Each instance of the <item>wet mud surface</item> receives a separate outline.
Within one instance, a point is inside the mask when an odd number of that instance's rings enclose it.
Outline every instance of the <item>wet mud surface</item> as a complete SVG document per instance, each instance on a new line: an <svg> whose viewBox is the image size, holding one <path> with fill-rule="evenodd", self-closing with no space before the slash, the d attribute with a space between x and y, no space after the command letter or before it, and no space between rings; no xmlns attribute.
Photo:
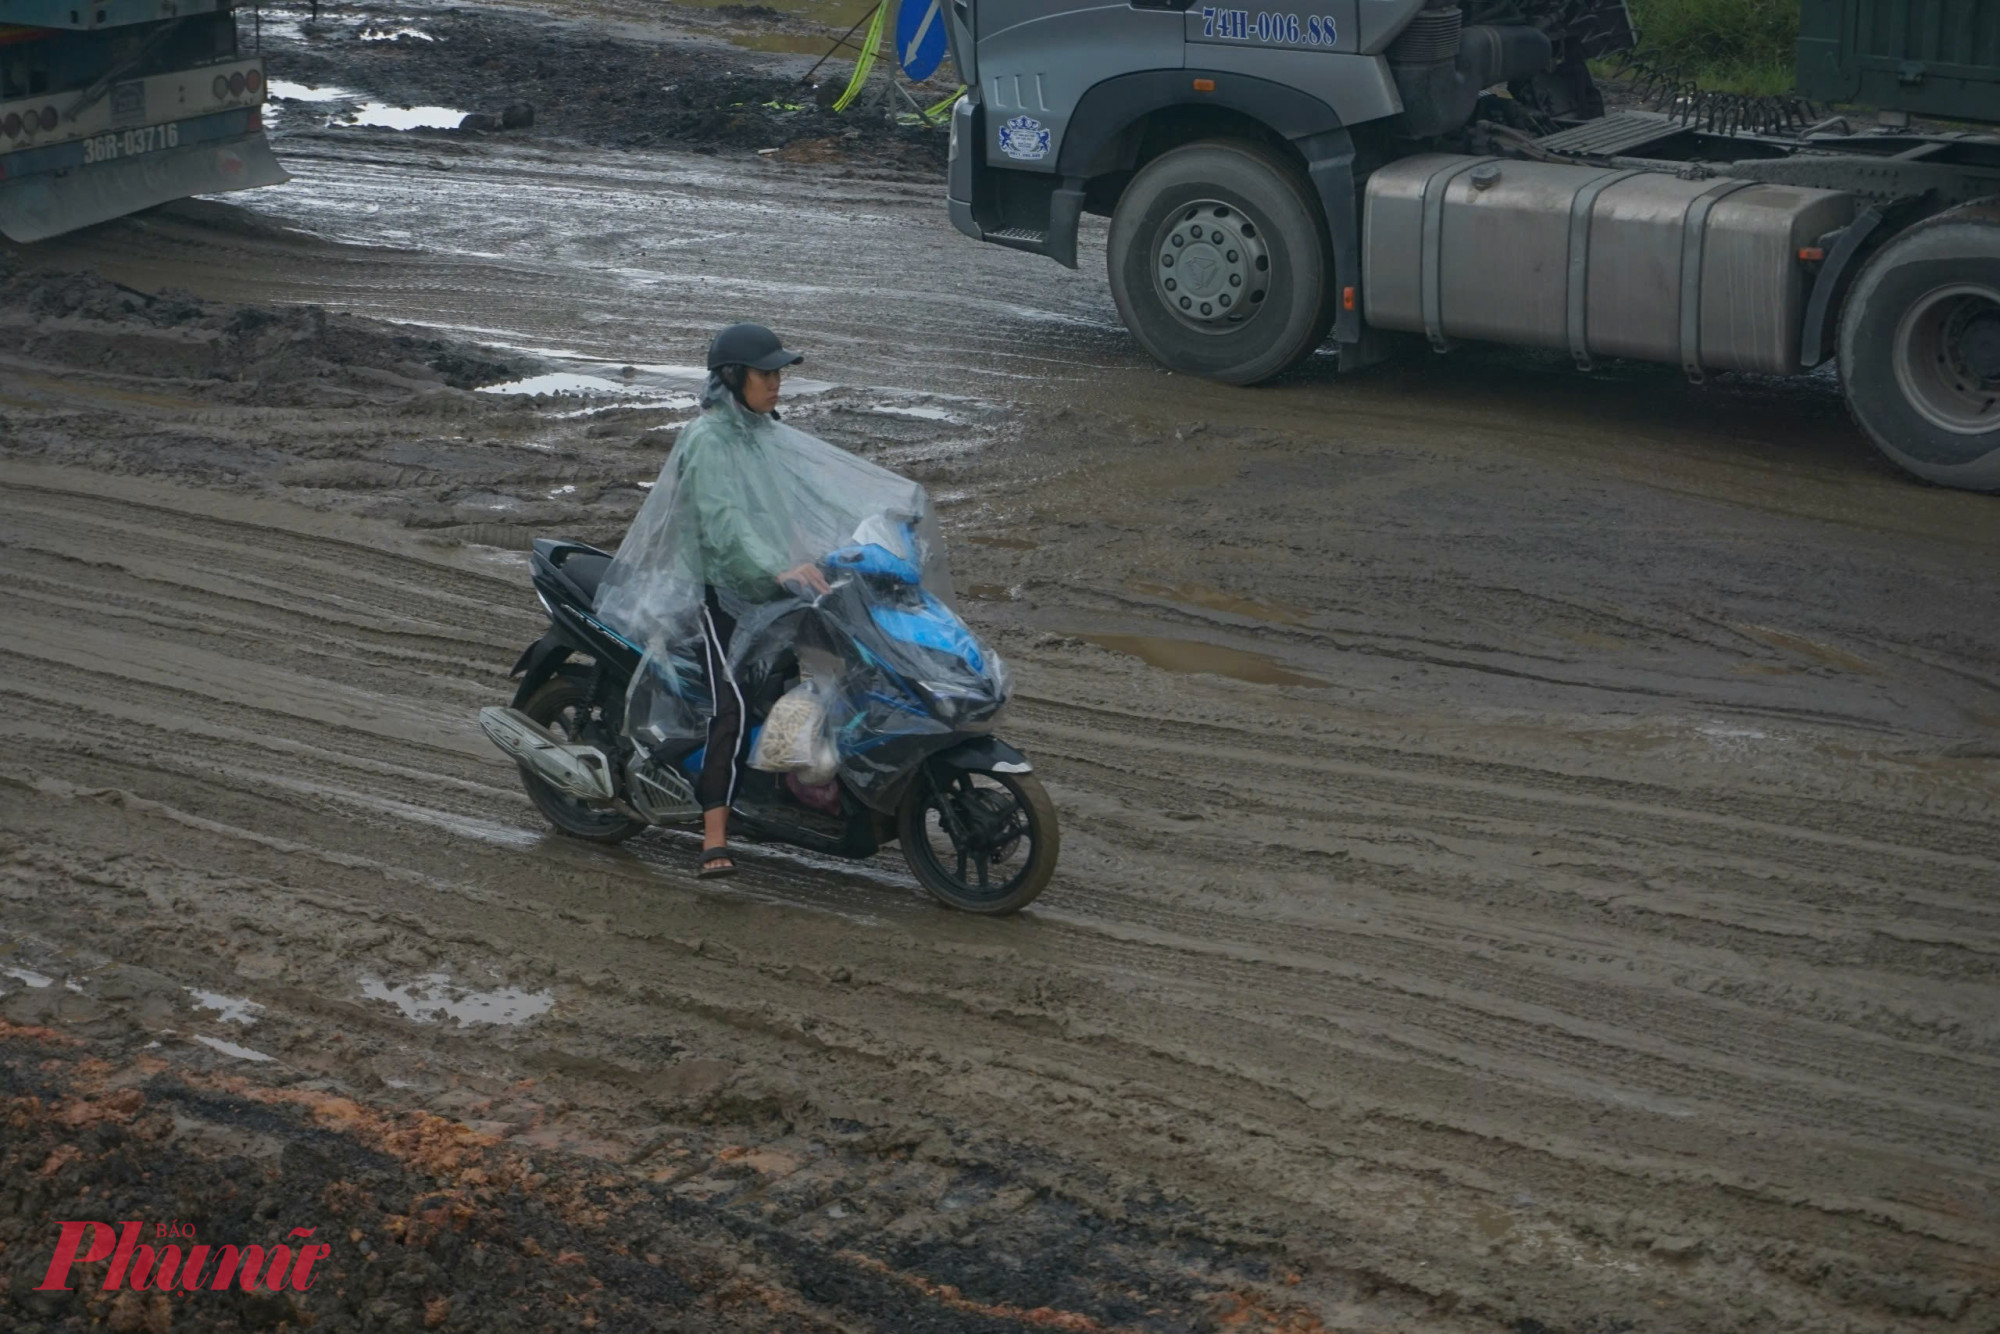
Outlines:
<svg viewBox="0 0 2000 1334"><path fill-rule="evenodd" d="M370 100L387 108L443 107L499 118L509 106L525 103L535 113L532 125L499 131L509 140L626 149L670 147L710 154L777 150L786 160L863 163L939 175L945 165L946 137L934 127L899 124L892 112L912 110L908 101L836 114L830 108L854 67L850 49L819 65L855 17L836 5L793 4L789 13L763 6L608 6L605 13L552 15L521 10L400 4L326 5L315 22L305 7L269 9L262 48L275 92L269 120L288 131L345 127L357 104ZM916 104L929 107L956 89L948 70L911 90ZM734 46L771 37L792 51L789 56Z"/></svg>
<svg viewBox="0 0 2000 1334"><path fill-rule="evenodd" d="M164 209L0 258L0 567L9 583L0 777L0 1154L0 1310L20 1328L277 1328L557 1328L1515 1331L1976 1331L2000 1322L2000 992L2000 530L1993 499L1920 487L1873 460L1827 380L1684 382L1652 367L1577 374L1539 357L1476 350L1239 392L1159 373L1115 324L1093 231L1080 274L961 239L908 166L307 125L279 118L291 186ZM1063 863L1048 894L1018 919L977 921L933 907L892 852L855 866L751 847L735 881L697 884L690 839L657 831L611 853L551 837L474 720L540 622L519 553L535 534L615 540L685 420L707 330L762 317L810 355L787 403L799 425L923 479L939 502L969 620L1012 661L1020 691L1005 733L1032 756L1064 819ZM312 1225L337 1248L302 1306L33 1304L58 1220L131 1211L260 1244Z"/></svg>

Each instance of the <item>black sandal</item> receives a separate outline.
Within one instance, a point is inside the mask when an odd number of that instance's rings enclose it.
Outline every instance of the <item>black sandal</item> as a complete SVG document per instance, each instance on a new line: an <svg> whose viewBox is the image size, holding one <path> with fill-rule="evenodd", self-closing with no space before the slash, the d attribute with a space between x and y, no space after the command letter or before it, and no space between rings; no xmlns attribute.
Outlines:
<svg viewBox="0 0 2000 1334"><path fill-rule="evenodd" d="M697 878L721 878L735 874L737 870L729 849L725 846L703 850Z"/></svg>

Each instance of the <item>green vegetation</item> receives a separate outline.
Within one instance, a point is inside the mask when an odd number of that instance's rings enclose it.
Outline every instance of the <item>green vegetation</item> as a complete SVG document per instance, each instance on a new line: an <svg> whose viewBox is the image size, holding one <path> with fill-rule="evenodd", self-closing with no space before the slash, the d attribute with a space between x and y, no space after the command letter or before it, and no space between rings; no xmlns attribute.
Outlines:
<svg viewBox="0 0 2000 1334"><path fill-rule="evenodd" d="M1642 51L1653 63L1678 68L1706 89L1763 94L1787 92L1794 85L1794 58L1799 29L1800 0L1629 0L1629 7L1640 34Z"/></svg>

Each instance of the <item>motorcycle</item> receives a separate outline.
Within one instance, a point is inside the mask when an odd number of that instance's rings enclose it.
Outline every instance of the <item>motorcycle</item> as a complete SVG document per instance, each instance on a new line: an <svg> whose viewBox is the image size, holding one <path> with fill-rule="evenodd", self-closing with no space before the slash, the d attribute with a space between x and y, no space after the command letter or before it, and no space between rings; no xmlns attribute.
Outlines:
<svg viewBox="0 0 2000 1334"><path fill-rule="evenodd" d="M746 753L754 752L765 715L805 674L800 662L837 662L841 685L826 729L839 762L829 782L803 783L797 773L743 769L732 806L732 829L752 837L860 861L894 841L920 884L952 908L983 914L1015 913L1039 895L1052 877L1060 845L1055 809L1025 756L991 733L1006 702L990 684L976 639L951 610L923 588L913 565L881 545L863 542L830 553L819 562L832 591L786 604L778 617L752 631L778 650L745 655ZM584 543L540 538L533 543L530 578L550 621L549 631L525 650L509 674L521 678L511 705L480 710L485 735L517 761L528 797L559 832L613 845L651 826L699 828L702 815L693 790L705 753L697 736L665 736L626 714L636 678L696 715L710 696L705 674L691 656L666 674L642 649L595 614L596 593L613 557Z"/></svg>

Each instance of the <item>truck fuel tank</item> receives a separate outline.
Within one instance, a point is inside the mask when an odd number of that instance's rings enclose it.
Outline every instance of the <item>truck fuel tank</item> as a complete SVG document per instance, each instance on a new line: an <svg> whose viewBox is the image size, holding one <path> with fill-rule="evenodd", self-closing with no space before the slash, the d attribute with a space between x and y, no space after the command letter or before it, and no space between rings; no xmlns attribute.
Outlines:
<svg viewBox="0 0 2000 1334"><path fill-rule="evenodd" d="M1570 350L1582 365L1599 356L1681 363L1692 374L1715 369L1791 374L1799 372L1800 329L1810 279L1799 252L1853 219L1856 201L1848 194L1712 178L1691 180L1659 172L1430 154L1396 161L1369 177L1364 214L1363 275L1366 319L1379 328L1427 333L1436 347L1461 338Z"/></svg>

